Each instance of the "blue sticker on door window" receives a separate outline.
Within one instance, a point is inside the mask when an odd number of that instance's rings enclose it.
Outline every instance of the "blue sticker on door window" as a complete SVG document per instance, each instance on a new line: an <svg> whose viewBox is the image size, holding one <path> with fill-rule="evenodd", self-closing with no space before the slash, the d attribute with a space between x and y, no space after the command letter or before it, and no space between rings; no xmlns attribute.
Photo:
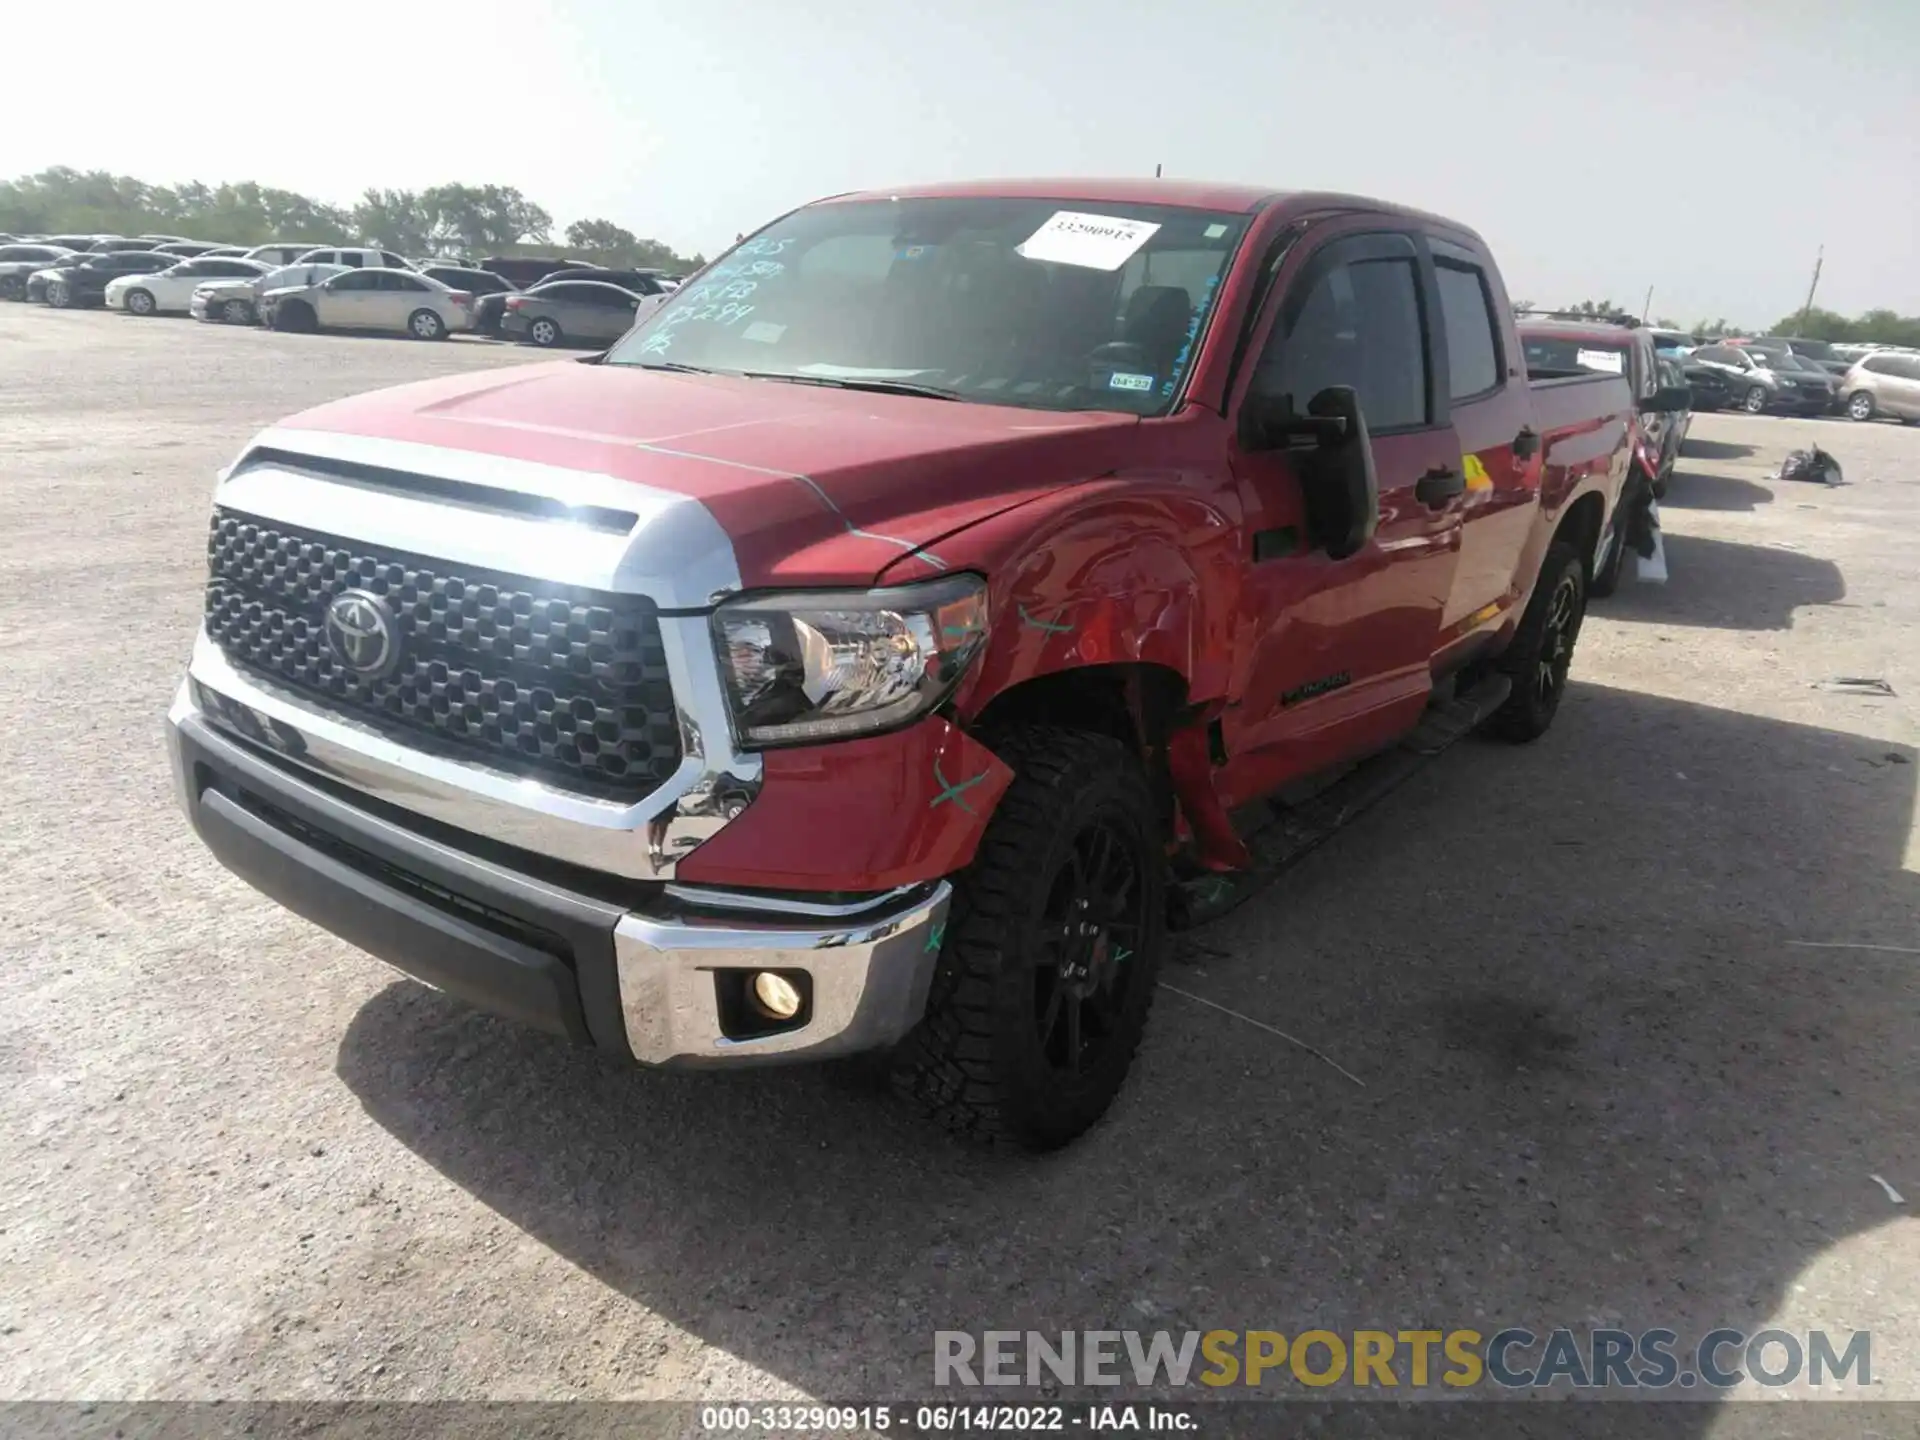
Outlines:
<svg viewBox="0 0 1920 1440"><path fill-rule="evenodd" d="M1150 374L1144 374L1129 372L1114 372L1110 377L1108 384L1110 389L1128 391L1149 392L1153 389L1154 377Z"/></svg>

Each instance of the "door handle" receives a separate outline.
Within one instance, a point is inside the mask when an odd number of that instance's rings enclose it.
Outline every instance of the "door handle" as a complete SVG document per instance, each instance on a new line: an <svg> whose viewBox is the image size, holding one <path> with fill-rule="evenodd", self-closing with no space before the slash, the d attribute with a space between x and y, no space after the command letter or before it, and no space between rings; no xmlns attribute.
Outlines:
<svg viewBox="0 0 1920 1440"><path fill-rule="evenodd" d="M1438 508L1465 491L1465 481L1461 472L1450 467L1437 467L1428 471L1416 482L1415 493L1417 499L1431 508Z"/></svg>
<svg viewBox="0 0 1920 1440"><path fill-rule="evenodd" d="M1528 425L1517 433L1512 444L1512 452L1515 458L1522 460L1530 458L1540 450L1540 435Z"/></svg>

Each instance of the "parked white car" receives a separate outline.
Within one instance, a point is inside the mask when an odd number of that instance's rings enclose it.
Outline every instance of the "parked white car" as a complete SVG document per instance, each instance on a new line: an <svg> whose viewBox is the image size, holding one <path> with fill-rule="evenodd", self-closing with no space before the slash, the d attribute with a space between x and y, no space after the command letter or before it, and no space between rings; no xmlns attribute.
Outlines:
<svg viewBox="0 0 1920 1440"><path fill-rule="evenodd" d="M344 266L293 264L271 270L255 278L220 279L202 282L193 289L188 313L199 320L230 324L251 325L257 322L259 297L270 290L296 288L314 285L344 271Z"/></svg>
<svg viewBox="0 0 1920 1440"><path fill-rule="evenodd" d="M422 340L441 340L452 332L472 329L474 297L417 273L384 267L350 270L314 285L271 289L259 296L258 308L262 321L274 330L309 331L318 329L383 330L407 334Z"/></svg>
<svg viewBox="0 0 1920 1440"><path fill-rule="evenodd" d="M107 285L104 296L107 307L142 316L169 313L188 313L195 288L210 280L258 278L269 273L269 267L259 262L227 257L188 259L159 273L118 277Z"/></svg>
<svg viewBox="0 0 1920 1440"><path fill-rule="evenodd" d="M395 253L367 247L342 247L338 248L320 248L309 250L296 257L298 262L307 263L334 264L351 268L392 268L412 271L416 268L411 262Z"/></svg>

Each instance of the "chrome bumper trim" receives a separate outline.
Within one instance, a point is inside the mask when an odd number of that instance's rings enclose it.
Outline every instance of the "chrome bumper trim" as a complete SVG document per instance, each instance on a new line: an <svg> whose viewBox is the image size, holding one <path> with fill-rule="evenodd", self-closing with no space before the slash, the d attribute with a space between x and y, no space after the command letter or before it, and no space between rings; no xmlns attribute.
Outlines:
<svg viewBox="0 0 1920 1440"><path fill-rule="evenodd" d="M943 881L915 887L881 913L819 927L765 920L661 919L631 912L617 924L614 937L621 1004L629 1046L642 1064L683 1066L746 1065L757 1061L821 1059L882 1048L903 1038L923 1014L951 899L951 885ZM728 969L802 971L812 977L811 1019L797 1029L749 1039L729 1039L721 1030L715 972ZM676 887L686 899L693 887Z"/></svg>

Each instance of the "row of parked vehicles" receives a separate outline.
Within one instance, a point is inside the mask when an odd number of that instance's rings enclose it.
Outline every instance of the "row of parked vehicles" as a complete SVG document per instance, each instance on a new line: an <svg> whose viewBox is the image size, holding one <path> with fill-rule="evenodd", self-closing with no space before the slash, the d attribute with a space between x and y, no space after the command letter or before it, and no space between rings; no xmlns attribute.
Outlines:
<svg viewBox="0 0 1920 1440"><path fill-rule="evenodd" d="M377 247L337 247L281 242L245 247L154 236L66 236L4 237L0 247L0 299L41 303L57 308L103 305L139 316L186 313L202 321L302 331L333 329L384 331L430 341L469 331L549 347L573 343L605 345L630 329L638 316L670 292L680 279L655 270L615 269L560 258L494 257L474 263L444 259L410 259Z"/></svg>
<svg viewBox="0 0 1920 1440"><path fill-rule="evenodd" d="M1706 341L1681 331L1651 330L1659 357L1679 366L1695 395L1694 409L1738 408L1752 414L1775 413L1806 415L1843 414L1858 422L1884 418L1920 423L1920 350L1890 345L1836 343L1798 337L1729 337Z"/></svg>

